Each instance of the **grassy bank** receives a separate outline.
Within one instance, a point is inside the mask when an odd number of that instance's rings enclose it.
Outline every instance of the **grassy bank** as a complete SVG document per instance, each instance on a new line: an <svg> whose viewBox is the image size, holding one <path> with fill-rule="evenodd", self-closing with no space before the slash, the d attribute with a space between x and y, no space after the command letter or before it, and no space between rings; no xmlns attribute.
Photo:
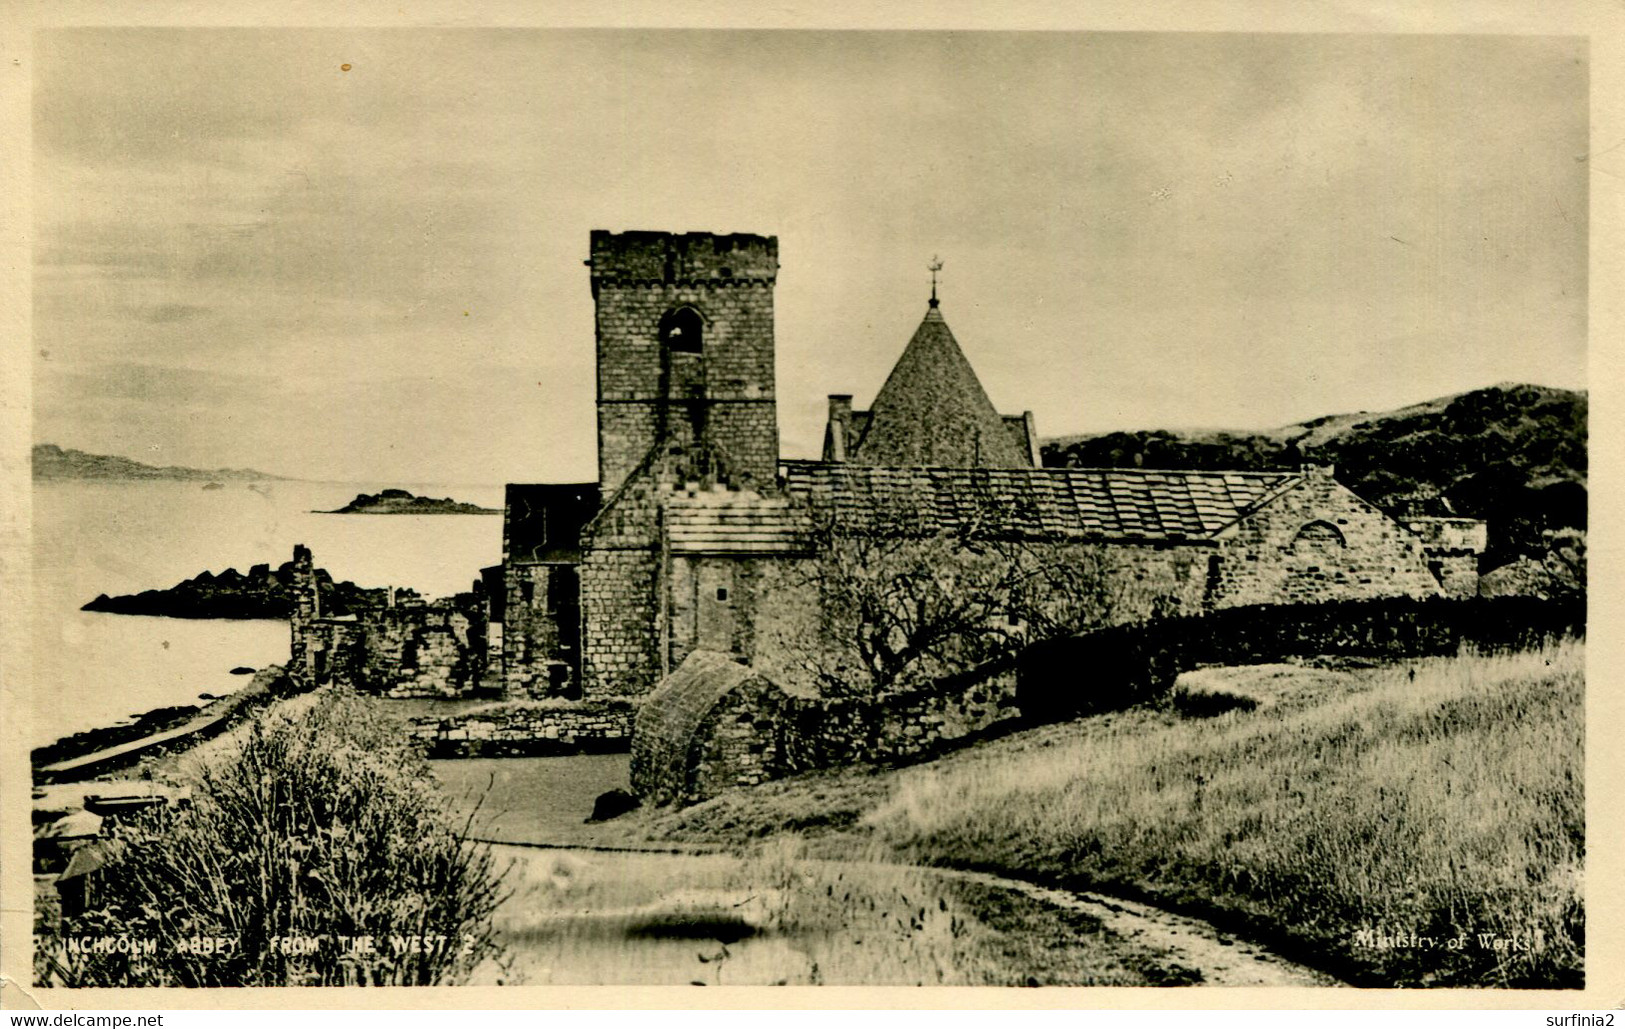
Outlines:
<svg viewBox="0 0 1625 1029"><path fill-rule="evenodd" d="M517 861L507 880L514 896L497 911L496 930L510 960L488 968L488 981L532 984L863 985L1182 985L1202 980L1155 945L1118 935L1087 914L1043 904L1017 892L949 879L907 866L831 865L806 859L797 839L785 836L730 854L685 855L497 849Z"/></svg>
<svg viewBox="0 0 1625 1029"><path fill-rule="evenodd" d="M1246 685L1260 705L1210 718L1181 718L1170 712L1133 712L1036 730L915 768L879 773L871 769L814 777L725 798L653 824L657 834L730 838L824 825L911 861L979 868L1063 885L1116 890L1201 915L1362 985L1581 986L1582 977L1583 739L1584 645L1568 643L1525 654L1434 659L1356 672L1314 672Z"/></svg>

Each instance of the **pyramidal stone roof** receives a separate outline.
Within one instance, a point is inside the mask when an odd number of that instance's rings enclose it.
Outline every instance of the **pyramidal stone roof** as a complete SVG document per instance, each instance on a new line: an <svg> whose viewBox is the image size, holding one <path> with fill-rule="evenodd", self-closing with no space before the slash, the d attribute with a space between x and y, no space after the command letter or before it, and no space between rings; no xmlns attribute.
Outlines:
<svg viewBox="0 0 1625 1029"><path fill-rule="evenodd" d="M847 457L852 462L870 466L1031 467L1033 459L1018 447L1002 417L996 411L934 301L873 402L864 432Z"/></svg>

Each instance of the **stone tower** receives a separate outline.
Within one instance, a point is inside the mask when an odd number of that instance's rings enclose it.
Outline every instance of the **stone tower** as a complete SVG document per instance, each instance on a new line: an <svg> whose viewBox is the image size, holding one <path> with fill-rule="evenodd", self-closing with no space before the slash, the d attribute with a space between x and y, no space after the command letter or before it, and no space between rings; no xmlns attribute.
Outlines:
<svg viewBox="0 0 1625 1029"><path fill-rule="evenodd" d="M590 234L590 279L596 314L599 483L607 500L646 459L685 475L723 479L738 487L771 485L776 478L778 457L774 362L774 286L778 267L776 238L739 234L637 232L615 233L597 229Z"/></svg>

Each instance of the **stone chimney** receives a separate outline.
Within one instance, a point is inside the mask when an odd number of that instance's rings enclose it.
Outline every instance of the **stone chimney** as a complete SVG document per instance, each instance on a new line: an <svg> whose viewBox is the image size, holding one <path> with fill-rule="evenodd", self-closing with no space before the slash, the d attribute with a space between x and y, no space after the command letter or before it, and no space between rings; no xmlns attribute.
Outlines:
<svg viewBox="0 0 1625 1029"><path fill-rule="evenodd" d="M830 394L828 398L828 418L823 460L834 462L846 462L850 441L852 414L852 394Z"/></svg>
<svg viewBox="0 0 1625 1029"><path fill-rule="evenodd" d="M1324 464L1306 460L1300 466L1299 470L1301 474L1308 478L1335 480L1335 465L1329 462Z"/></svg>

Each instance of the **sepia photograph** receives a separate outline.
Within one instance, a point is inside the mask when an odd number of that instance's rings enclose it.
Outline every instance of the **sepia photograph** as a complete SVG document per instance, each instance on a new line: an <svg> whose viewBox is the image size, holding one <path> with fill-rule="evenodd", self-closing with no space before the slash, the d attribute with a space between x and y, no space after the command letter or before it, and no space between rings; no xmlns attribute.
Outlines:
<svg viewBox="0 0 1625 1029"><path fill-rule="evenodd" d="M1587 575L1593 44L1584 34L1496 33L58 25L32 32L31 335L9 369L29 381L27 594L6 593L9 631L25 633L31 870L29 961L5 972L34 989L185 987L1191 987L1579 991L1587 986Z"/></svg>

